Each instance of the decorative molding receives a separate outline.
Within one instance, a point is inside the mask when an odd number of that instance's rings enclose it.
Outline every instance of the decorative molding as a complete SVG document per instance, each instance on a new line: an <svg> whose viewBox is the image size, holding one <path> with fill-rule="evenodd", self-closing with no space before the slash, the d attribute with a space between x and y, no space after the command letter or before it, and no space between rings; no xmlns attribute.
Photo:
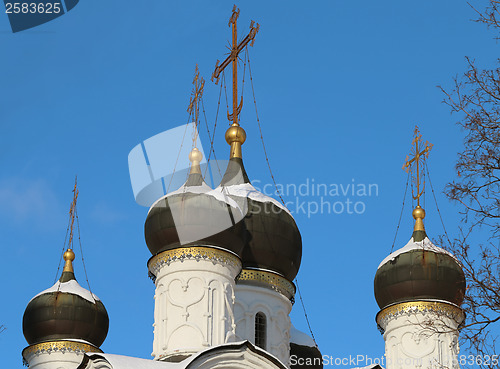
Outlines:
<svg viewBox="0 0 500 369"><path fill-rule="evenodd" d="M100 349L93 345L89 343L73 341L65 340L59 341L52 341L44 342L28 346L22 352L23 359L27 361L26 357L31 355L43 353L62 352L88 353L90 352L99 353L103 353Z"/></svg>
<svg viewBox="0 0 500 369"><path fill-rule="evenodd" d="M148 268L153 278L155 278L160 268L165 265L169 265L174 262L182 262L186 260L194 260L198 261L205 260L210 261L215 264L229 265L230 266L237 269L241 268L241 261L236 255L224 250L205 246L196 246L194 247L183 247L164 251L152 257L148 262Z"/></svg>
<svg viewBox="0 0 500 369"><path fill-rule="evenodd" d="M271 289L280 293L289 299L293 305L294 301L295 289L295 285L291 282L284 278L276 274L266 271L261 270L257 270L243 269L239 275L236 280L237 284L247 284L263 286Z"/></svg>
<svg viewBox="0 0 500 369"><path fill-rule="evenodd" d="M433 313L444 316L454 320L459 324L464 320L465 316L461 308L450 303L438 301L413 301L407 302L400 303L387 307L379 312L376 317L376 321L381 332L384 333L384 329L387 325L388 321L401 316L409 316L418 313Z"/></svg>
<svg viewBox="0 0 500 369"><path fill-rule="evenodd" d="M416 332L412 331L408 331L401 335L400 340L400 347L401 351L406 357L419 358L429 357L433 353L440 355L436 351L441 341L436 335L434 330L428 329L423 329Z"/></svg>
<svg viewBox="0 0 500 369"><path fill-rule="evenodd" d="M233 308L234 300L235 277L241 271L241 264L237 256L219 249L196 247L165 252L150 260L149 266L156 265L159 269L156 283L155 300L153 354L156 360L179 359L212 346L217 346L233 339L235 331ZM196 258L203 258L199 265ZM166 266L167 261L171 263L170 268ZM220 266L219 262L226 263Z"/></svg>

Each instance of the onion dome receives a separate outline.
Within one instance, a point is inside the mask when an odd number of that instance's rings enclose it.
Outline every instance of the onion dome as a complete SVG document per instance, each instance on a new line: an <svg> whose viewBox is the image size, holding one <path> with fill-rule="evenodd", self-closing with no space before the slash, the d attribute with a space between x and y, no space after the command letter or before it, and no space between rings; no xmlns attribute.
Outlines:
<svg viewBox="0 0 500 369"><path fill-rule="evenodd" d="M313 339L305 333L298 330L292 325L290 332L290 369L323 369L323 359L322 355Z"/></svg>
<svg viewBox="0 0 500 369"><path fill-rule="evenodd" d="M402 248L392 253L381 262L376 273L374 283L375 297L380 308L383 309L390 305L398 303L419 300L435 300L447 302L460 306L463 301L466 286L464 273L456 258L447 251L434 245L428 238L424 228L423 220L425 216L425 210L418 205L413 211L413 216L415 220L415 227L411 240Z"/></svg>
<svg viewBox="0 0 500 369"><path fill-rule="evenodd" d="M30 345L49 341L68 340L81 340L98 347L103 343L108 333L109 321L107 312L103 304L98 297L82 287L77 283L73 270L72 262L75 256L72 250L68 249L64 254L65 265L61 277L55 285L35 296L28 304L23 317L23 334Z"/></svg>
<svg viewBox="0 0 500 369"><path fill-rule="evenodd" d="M165 251L177 248L200 245L221 248L240 256L243 248L244 223L240 221L243 216L238 206L234 201L220 193L215 192L204 182L199 165L203 155L198 149L194 148L188 157L192 163L190 173L185 184L175 191L170 193L156 201L149 210L145 225L145 240L150 251L153 256Z"/></svg>
<svg viewBox="0 0 500 369"><path fill-rule="evenodd" d="M294 219L286 207L274 199L261 193L251 185L243 164L241 152L241 146L246 138L245 131L239 126L233 124L227 131L225 136L226 140L231 146L231 156L226 171L218 188L213 191L228 196L235 201L242 210L244 215L245 234L242 261L243 269L261 269L268 270L281 275L290 281L294 279L299 270L302 253L302 242L300 233Z"/></svg>

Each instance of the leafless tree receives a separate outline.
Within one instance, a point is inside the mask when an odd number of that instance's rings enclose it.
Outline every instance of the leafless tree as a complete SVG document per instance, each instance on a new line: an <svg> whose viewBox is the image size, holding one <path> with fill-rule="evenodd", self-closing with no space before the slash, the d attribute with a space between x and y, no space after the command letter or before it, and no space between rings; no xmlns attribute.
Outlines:
<svg viewBox="0 0 500 369"><path fill-rule="evenodd" d="M496 33L495 38L498 39L500 38L500 24L497 19L498 15L499 15L500 1L494 0L489 0L489 5L482 11L476 9L473 5L469 4L472 8L476 12L478 17L475 21L481 23L485 24Z"/></svg>
<svg viewBox="0 0 500 369"><path fill-rule="evenodd" d="M499 243L500 229L500 58L492 68L480 69L472 58L466 57L467 71L462 75L454 79L454 86L450 89L439 87L445 95L444 101L459 118L458 124L465 134L463 151L459 153L456 166L457 178L446 186L445 193L448 198L460 205L463 221L458 235L449 241L449 248L461 262L467 279L467 289L463 307L467 315L466 321L461 330L461 343L479 358L475 365L486 367L498 366L498 360L488 365L484 362L489 356L500 353L496 351L496 341L500 325L500 255ZM477 14L476 21L487 25L495 34L495 38L500 39L500 12L500 1L490 0L483 12L473 8Z"/></svg>

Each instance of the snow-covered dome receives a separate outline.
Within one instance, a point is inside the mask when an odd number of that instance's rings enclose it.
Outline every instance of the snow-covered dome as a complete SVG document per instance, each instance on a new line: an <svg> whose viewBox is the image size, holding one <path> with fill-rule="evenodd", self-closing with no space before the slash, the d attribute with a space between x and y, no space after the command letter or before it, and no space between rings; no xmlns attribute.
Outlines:
<svg viewBox="0 0 500 369"><path fill-rule="evenodd" d="M66 263L60 278L52 287L36 295L28 304L23 317L23 334L30 345L48 341L67 340L76 340L85 342L98 347L105 341L109 326L109 320L107 312L103 304L98 297L82 287L77 283L73 270L72 262L75 256L72 250L68 249L64 254L64 259Z"/></svg>
<svg viewBox="0 0 500 369"><path fill-rule="evenodd" d="M422 221L425 216L425 210L418 206L412 213L416 221L414 232L410 241L402 248L392 253L381 262L376 273L374 283L375 297L380 308L383 309L388 306L397 303L419 300L432 300L445 301L460 306L463 301L466 286L464 273L456 258L449 252L433 244L427 236Z"/></svg>
<svg viewBox="0 0 500 369"><path fill-rule="evenodd" d="M302 252L302 245L301 236L294 219L288 210L276 200L257 191L250 183L241 158L241 145L245 140L245 134L243 128L232 125L226 133L226 140L231 146L231 157L219 187L214 191L227 195L236 202L244 214L245 236L242 257L243 268L268 270L280 274L290 281L294 279L299 270Z"/></svg>
<svg viewBox="0 0 500 369"><path fill-rule="evenodd" d="M165 251L177 248L196 245L211 246L224 249L240 256L243 248L244 222L242 222L243 214L236 203L232 199L217 191L213 190L204 182L199 165L202 155L195 147L190 154L190 159L192 163L190 174L185 184L175 191L170 193L156 201L150 208L145 224L145 240L150 251L153 256Z"/></svg>

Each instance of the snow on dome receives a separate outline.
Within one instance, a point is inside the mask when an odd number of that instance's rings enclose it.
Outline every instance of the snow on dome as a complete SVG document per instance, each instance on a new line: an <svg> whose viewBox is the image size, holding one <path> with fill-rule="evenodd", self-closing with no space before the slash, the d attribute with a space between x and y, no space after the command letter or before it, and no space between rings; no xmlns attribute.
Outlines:
<svg viewBox="0 0 500 369"><path fill-rule="evenodd" d="M290 343L293 343L302 346L312 347L316 347L316 345L314 341L310 336L303 332L296 329L292 323L290 331Z"/></svg>
<svg viewBox="0 0 500 369"><path fill-rule="evenodd" d="M94 304L96 300L100 301L100 299L89 291L80 286L76 280L72 279L70 281L64 282L57 281L53 286L39 293L30 300L30 302L39 296L47 293L58 292L68 293L80 296L81 297Z"/></svg>
<svg viewBox="0 0 500 369"><path fill-rule="evenodd" d="M226 203L232 207L241 210L237 203L233 200L226 195L228 195L226 191L221 191L219 187L214 190L204 182L198 186L187 186L183 185L178 189L165 195L154 202L149 209L148 213L155 207L157 203L171 196L187 193L198 194L202 194L213 197L217 200Z"/></svg>
<svg viewBox="0 0 500 369"><path fill-rule="evenodd" d="M415 242L413 236L408 243L403 247L397 250L386 257L379 265L377 269L379 269L388 262L393 260L400 255L404 253L408 252L412 250L420 250L433 251L431 252L446 254L456 260L455 256L449 252L439 247L434 245L427 236L423 241Z"/></svg>
<svg viewBox="0 0 500 369"><path fill-rule="evenodd" d="M285 206L275 199L264 194L260 192L253 186L249 183L244 183L240 184L225 186L221 186L217 187L214 191L218 190L225 193L225 194L239 197L248 198L256 201L263 202L270 202L286 212L291 216L292 216L289 210Z"/></svg>
<svg viewBox="0 0 500 369"><path fill-rule="evenodd" d="M102 357L110 364L112 368L119 369L152 369L161 368L182 369L186 367L186 363L174 363L157 361L145 359L126 356L111 354L102 354L91 354L91 356Z"/></svg>

